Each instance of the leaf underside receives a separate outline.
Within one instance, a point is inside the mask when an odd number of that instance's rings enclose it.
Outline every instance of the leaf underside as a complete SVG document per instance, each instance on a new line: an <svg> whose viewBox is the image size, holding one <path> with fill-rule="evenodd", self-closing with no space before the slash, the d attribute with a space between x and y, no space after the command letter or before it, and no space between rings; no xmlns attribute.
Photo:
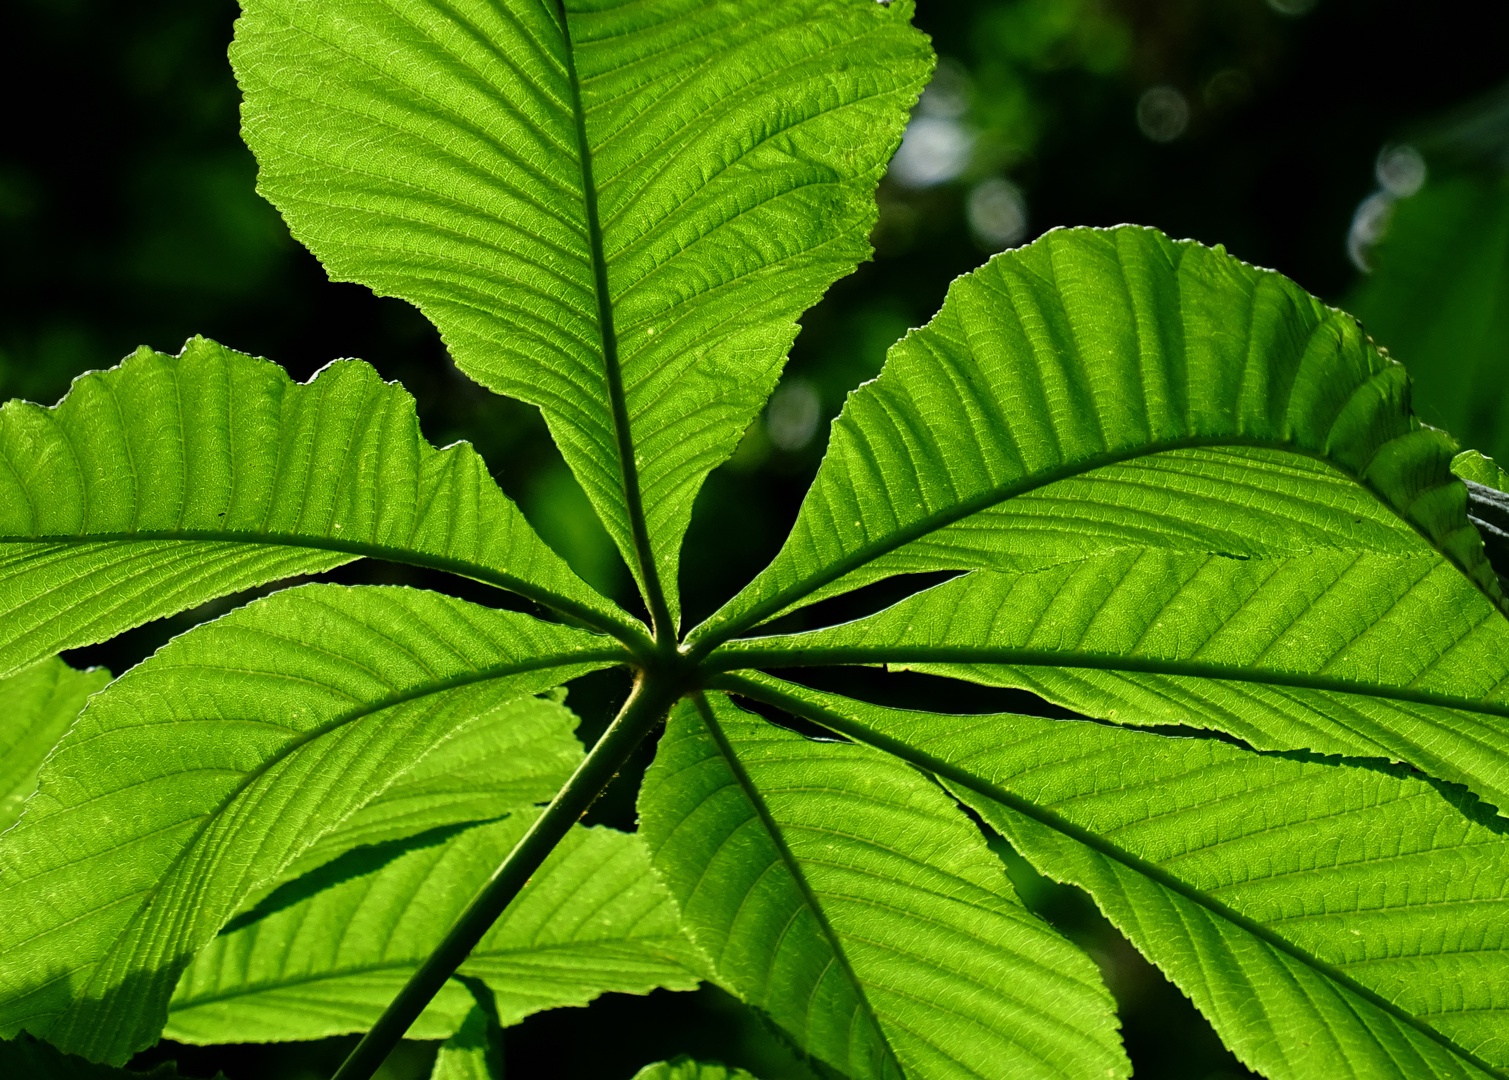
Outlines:
<svg viewBox="0 0 1509 1080"><path fill-rule="evenodd" d="M137 625L276 579L324 571L364 555L445 569L526 593L603 628L633 623L574 576L496 487L479 456L465 443L438 452L421 438L411 396L358 360L333 363L308 384L296 384L277 366L196 337L175 357L142 349L113 370L82 375L55 409L13 400L0 409L0 612L7 629L0 647L0 674L62 650L101 641Z"/></svg>
<svg viewBox="0 0 1509 1080"><path fill-rule="evenodd" d="M533 0L501 6L484 0L344 0L313 5L284 0L248 0L230 54L245 96L242 132L260 162L259 187L331 274L413 302L437 325L458 367L488 387L540 406L556 441L641 584L652 595L663 588L673 613L678 552L697 491L709 470L727 458L774 386L801 313L865 257L876 212L873 193L932 63L925 37L910 27L910 1L820 0L639 3L617 0Z"/></svg>
<svg viewBox="0 0 1509 1080"><path fill-rule="evenodd" d="M77 716L89 695L104 687L110 680L109 672L99 668L78 672L56 657L37 664L0 681L0 834L13 825L22 813L24 802L36 788L37 772L46 756Z"/></svg>
<svg viewBox="0 0 1509 1080"><path fill-rule="evenodd" d="M757 667L867 662L1027 690L1088 716L1134 725L1177 725L1223 731L1263 750L1295 750L1407 762L1434 777L1461 784L1509 815L1509 624L1453 567L1440 558L1394 558L1364 553L1321 552L1287 559L1243 560L1141 548L1022 574L974 572L913 596L872 617L822 631L737 641L717 661Z"/></svg>
<svg viewBox="0 0 1509 1080"><path fill-rule="evenodd" d="M1366 768L1258 754L1214 740L1174 739L1097 724L1013 716L948 716L883 709L761 677L724 681L731 689L774 703L937 773L1043 873L1085 887L1109 918L1191 998L1243 1062L1275 1080L1509 1076L1509 1006L1498 991L1509 977L1509 857L1500 820L1473 808L1470 800L1398 769Z"/></svg>
<svg viewBox="0 0 1509 1080"><path fill-rule="evenodd" d="M783 550L749 587L690 635L703 650L785 610L898 573L955 569L1023 570L1123 548L1148 547L1269 557L1322 549L1445 555L1496 603L1504 599L1465 511L1465 492L1449 471L1454 443L1409 416L1405 371L1372 348L1351 318L1324 306L1287 280L1191 242L1173 242L1152 229L1058 230L955 281L938 316L893 347L881 376L852 393L834 428L827 455Z"/></svg>
<svg viewBox="0 0 1509 1080"><path fill-rule="evenodd" d="M1069 1077L1130 1074L1117 1034L1112 1002L1090 960L1025 910L977 830L933 781L892 758L858 747L814 743L774 727L714 695L707 702L684 702L675 709L640 797L641 831L694 939L709 957L720 982L783 1028L806 1052L851 1077Z"/></svg>
<svg viewBox="0 0 1509 1080"><path fill-rule="evenodd" d="M95 697L43 768L39 787L19 825L0 840L0 901L10 916L0 924L0 1031L22 1027L69 1051L116 1063L157 1039L178 973L245 901L268 887L323 835L336 829L417 765L445 740L508 703L620 659L592 635L420 591L377 587L306 586L274 594L181 636ZM355 828L353 844L371 834Z"/></svg>
<svg viewBox="0 0 1509 1080"><path fill-rule="evenodd" d="M501 821L472 825L454 838L404 851L398 857L311 893L218 937L198 953L183 975L169 1008L166 1037L189 1043L302 1040L367 1030L529 826L536 813L522 810ZM642 994L659 987L688 991L698 985L701 960L679 927L676 909L654 875L639 838L607 829L576 826L469 956L460 973L481 979L492 992L498 1021L507 1026L540 1009L585 1004L605 991ZM472 999L454 979L445 987L407 1034L414 1039L446 1038L458 1032Z"/></svg>

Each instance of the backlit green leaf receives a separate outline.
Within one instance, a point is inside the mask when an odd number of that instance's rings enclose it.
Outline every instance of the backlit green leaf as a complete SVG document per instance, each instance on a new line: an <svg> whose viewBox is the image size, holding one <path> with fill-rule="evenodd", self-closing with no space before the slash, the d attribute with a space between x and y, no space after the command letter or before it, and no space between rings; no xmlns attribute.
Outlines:
<svg viewBox="0 0 1509 1080"><path fill-rule="evenodd" d="M245 95L244 136L260 161L259 186L334 277L415 302L438 327L459 367L492 389L535 403L637 577L653 595L664 585L673 610L679 544L703 477L730 454L776 381L802 312L871 252L866 239L876 217L873 192L932 64L925 38L910 27L911 1L837 0L566 0L519 0L502 5L485 0L246 0L231 57Z"/></svg>
<svg viewBox="0 0 1509 1080"><path fill-rule="evenodd" d="M176 358L142 349L117 368L80 377L57 408L12 401L0 410L0 674L61 650L104 640L131 627L270 580L329 569L364 555L441 568L521 592L601 627L629 627L633 622L588 588L536 537L518 510L500 493L477 454L466 443L437 452L420 436L412 398L359 361L337 361L306 385L295 384L278 366L194 338Z"/></svg>
<svg viewBox="0 0 1509 1080"><path fill-rule="evenodd" d="M274 880L315 842L396 782L450 736L497 707L622 658L594 635L412 589L307 586L277 593L181 636L95 697L43 768L39 787L19 825L0 838L0 908L0 1030L26 1029L69 1051L117 1064L156 1039L178 973L247 898Z"/></svg>
<svg viewBox="0 0 1509 1080"><path fill-rule="evenodd" d="M1465 490L1451 477L1452 440L1410 418L1405 370L1374 351L1351 318L1321 304L1284 278L1190 242L1173 242L1151 229L1055 231L955 282L938 317L894 346L881 376L852 394L833 431L827 456L782 552L750 586L692 635L706 647L793 606L896 573L949 569L1027 569L1110 550L1145 546L1252 556L1337 548L1403 554L1442 552L1495 601L1503 598L1465 514Z"/></svg>
<svg viewBox="0 0 1509 1080"><path fill-rule="evenodd" d="M491 1001L484 999L485 987L482 994L474 994L472 1005L457 1030L438 1049L429 1080L504 1080L501 1033Z"/></svg>
<svg viewBox="0 0 1509 1080"><path fill-rule="evenodd" d="M23 804L36 788L37 769L77 715L88 696L109 683L111 673L99 668L78 672L55 657L0 680L0 833L12 826L22 813Z"/></svg>
<svg viewBox="0 0 1509 1080"><path fill-rule="evenodd" d="M841 663L876 663L1025 689L1083 714L1127 724L1173 724L1224 731L1260 749L1296 750L1404 761L1440 779L1465 785L1509 816L1509 622L1444 560L1325 552L1285 559L1243 560L1142 549L1069 563L1028 574L973 573L924 591L875 616L826 630L731 643L713 662L776 667Z"/></svg>
<svg viewBox="0 0 1509 1080"><path fill-rule="evenodd" d="M189 1043L310 1039L368 1029L530 825L535 815L525 810L500 821L476 825L449 839L412 849L385 863L381 850L372 850L370 869L348 857L353 873L343 880L301 896L302 879L272 895L275 910L214 939L186 969L171 1003L166 1036ZM577 826L468 958L460 972L483 980L492 991L501 1023L509 1025L540 1009L585 1004L603 992L644 993L661 986L685 991L697 986L701 961L680 928L674 906L652 871L639 837L612 830ZM444 1038L458 1031L472 999L459 982L448 983L409 1033L412 1038Z"/></svg>
<svg viewBox="0 0 1509 1080"><path fill-rule="evenodd" d="M779 1024L804 1050L856 1080L884 1077L930 1080L935 1077L1030 1078L1129 1075L1108 996L1091 961L1023 908L977 829L930 779L898 761L862 747L818 744L764 722L714 695L708 703L684 702L674 711L641 795L641 831L695 941L709 955L721 982Z"/></svg>
<svg viewBox="0 0 1509 1080"><path fill-rule="evenodd" d="M1210 739L1175 739L1093 723L1010 716L948 716L883 709L759 677L723 684L776 704L926 768L947 781L1043 873L1086 888L1109 918L1194 1001L1241 1060L1272 1080L1411 1080L1509 1075L1509 1004L1500 990L1509 978L1509 848L1504 824L1458 789L1436 787L1400 768L1359 768L1289 756L1261 755Z"/></svg>

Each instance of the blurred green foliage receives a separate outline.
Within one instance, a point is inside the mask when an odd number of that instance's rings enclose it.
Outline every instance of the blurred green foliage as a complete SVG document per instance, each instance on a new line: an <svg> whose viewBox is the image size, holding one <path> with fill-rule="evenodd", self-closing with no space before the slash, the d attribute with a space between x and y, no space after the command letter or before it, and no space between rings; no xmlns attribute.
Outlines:
<svg viewBox="0 0 1509 1080"><path fill-rule="evenodd" d="M878 374L888 345L934 312L949 281L1003 246L1029 240L1052 226L1138 222L1207 242L1290 275L1311 291L1350 303L1376 338L1415 372L1420 412L1488 452L1509 458L1509 193L1499 99L1441 122L1434 118L1490 92L1509 75L1499 4L1425 6L1402 0L919 0L919 22L933 37L942 61L896 167L881 187L875 258L808 315L781 388L736 455L703 489L682 572L687 620L697 621L762 566L777 549L824 448L826 426L855 385ZM237 7L232 0L163 0L136 6L98 0L8 0L0 9L0 87L9 106L0 154L0 395L53 402L80 371L111 365L140 343L172 351L195 332L274 359L303 379L337 356L359 355L415 393L431 441L473 440L505 489L587 579L629 602L628 575L533 409L493 397L456 373L432 329L410 306L330 281L253 190L255 165L237 137L237 91L224 57ZM542 1014L505 1033L513 1074L630 1078L640 1065L684 1053L747 1068L764 1080L810 1080L811 1075L750 1012L717 990L609 998L586 1009ZM1187 1002L1102 919L1082 893L1038 879L1002 844L1000 851L1023 896L1098 959L1119 1002L1137 1077L1218 1080L1246 1075ZM328 1077L352 1040L230 1048L162 1048L142 1057L140 1067L177 1056L187 1076ZM1380 149L1407 139L1419 145L1430 174L1415 196L1388 198L1387 229L1368 239L1369 277L1348 260L1348 228L1373 193ZM170 619L71 658L122 670L209 612ZM984 692L940 701L936 682L900 675L886 690L934 708L1047 710L1039 701ZM572 688L585 738L602 729L616 687L608 675ZM631 769L593 811L593 819L632 828ZM391 1080L426 1076L436 1048L412 1043L384 1067ZM444 584L388 567L358 565L335 580ZM853 673L844 688L860 694L887 676Z"/></svg>

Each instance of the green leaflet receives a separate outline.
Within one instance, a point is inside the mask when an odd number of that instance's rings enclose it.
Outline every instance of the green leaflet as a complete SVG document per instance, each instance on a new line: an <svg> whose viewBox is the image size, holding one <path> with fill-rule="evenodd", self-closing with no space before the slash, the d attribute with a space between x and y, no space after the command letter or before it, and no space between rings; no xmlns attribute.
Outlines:
<svg viewBox="0 0 1509 1080"><path fill-rule="evenodd" d="M412 398L359 361L335 362L307 385L296 384L277 366L196 337L176 358L142 349L115 369L83 375L55 409L11 401L0 414L0 675L65 648L102 641L136 625L278 578L326 570L364 555L448 570L522 593L605 630L637 625L577 579L496 487L479 456L466 443L437 452L420 436Z"/></svg>
<svg viewBox="0 0 1509 1080"><path fill-rule="evenodd" d="M622 659L624 651L586 633L424 592L400 588L307 586L276 593L179 637L95 697L42 770L40 785L19 825L0 840L0 1002L0 1030L26 1029L70 1051L117 1064L156 1039L180 970L247 898L276 878L323 833L340 825L466 723L498 706Z"/></svg>
<svg viewBox="0 0 1509 1080"><path fill-rule="evenodd" d="M860 747L818 744L749 716L715 694L710 702L684 702L674 711L640 796L641 831L695 941L708 954L721 983L772 1018L807 1052L853 1078L1012 1078L1127 1076L1130 1068L1118 1041L1112 1003L1091 961L1023 908L977 829L932 781L900 762Z"/></svg>
<svg viewBox="0 0 1509 1080"><path fill-rule="evenodd" d="M699 1062L685 1055L681 1055L671 1060L646 1066L634 1075L633 1080L757 1080L753 1075L742 1069L731 1068L715 1063Z"/></svg>
<svg viewBox="0 0 1509 1080"><path fill-rule="evenodd" d="M171 1002L166 1037L192 1043L311 1039L368 1029L531 824L536 814L527 811L470 828L451 839L410 850L365 869L323 888L297 881L269 899L288 903L213 940L188 965ZM686 991L697 986L702 962L678 925L677 911L652 871L640 839L611 829L575 827L461 967L462 974L481 979L492 990L500 1023L508 1026L541 1009L585 1004L603 992L646 993L660 986ZM459 1031L472 999L453 979L408 1033L414 1038L444 1038Z"/></svg>
<svg viewBox="0 0 1509 1080"><path fill-rule="evenodd" d="M887 710L760 677L722 679L722 686L778 705L933 771L953 787L1044 874L1086 887L1109 918L1193 1000L1240 1059L1272 1080L1393 1080L1509 1076L1509 1007L1499 991L1509 976L1509 848L1502 823L1460 797L1400 771L1364 769L1252 753L1215 740L1173 739L1096 724L1009 716L948 716Z"/></svg>
<svg viewBox="0 0 1509 1080"><path fill-rule="evenodd" d="M701 652L780 611L893 574L944 569L1026 569L1120 548L1149 546L1265 557L1325 548L1420 554L1434 544L1496 602L1503 597L1464 513L1465 493L1449 473L1452 440L1410 418L1404 370L1375 352L1349 317L1322 305L1289 281L1193 243L1171 241L1153 229L1058 230L955 281L938 316L894 346L880 377L853 393L835 425L826 457L782 552L752 584L691 635Z"/></svg>
<svg viewBox="0 0 1509 1080"><path fill-rule="evenodd" d="M457 1030L440 1046L429 1080L503 1080L504 1070L502 1039L495 1008L485 988L478 988L481 992L474 993L472 1005Z"/></svg>
<svg viewBox="0 0 1509 1080"><path fill-rule="evenodd" d="M77 716L87 697L110 682L110 672L97 668L78 672L55 657L0 680L0 834L13 825L22 813L23 804L36 788L37 770L54 745Z"/></svg>
<svg viewBox="0 0 1509 1080"><path fill-rule="evenodd" d="M287 0L247 0L230 55L245 96L243 134L260 163L259 187L333 276L415 302L438 327L459 367L492 389L536 404L656 611L662 587L674 612L679 544L704 475L730 454L774 385L802 312L870 253L867 237L876 217L873 193L932 63L924 36L910 28L911 0L882 5L869 0L649 0L567 0L564 17L553 0L341 0L314 5Z"/></svg>
<svg viewBox="0 0 1509 1080"><path fill-rule="evenodd" d="M1509 175L1490 169L1431 181L1416 195L1398 202L1392 209L1387 233L1372 254L1373 272L1364 277L1346 304L1376 340L1407 367L1414 387L1414 407L1424 421L1447 429L1464 442L1501 459L1509 455Z"/></svg>
<svg viewBox="0 0 1509 1080"><path fill-rule="evenodd" d="M1026 689L1077 712L1126 724L1176 724L1227 731L1260 749L1305 751L1405 761L1434 777L1463 784L1509 816L1509 623L1452 567L1440 559L1323 552L1288 559L1242 560L1145 549L1121 552L1025 574L974 572L920 593L874 616L828 630L734 642L712 658L714 665L776 667L841 663L874 663Z"/></svg>
<svg viewBox="0 0 1509 1080"><path fill-rule="evenodd" d="M303 876L354 849L398 845L411 840L445 834L451 827L472 825L549 800L581 762L584 750L574 734L579 719L560 703L525 696L491 709L460 725L427 754L309 846L287 868L243 901L243 910L252 907L274 889Z"/></svg>
<svg viewBox="0 0 1509 1080"><path fill-rule="evenodd" d="M173 1063L165 1063L147 1072L121 1069L94 1063L62 1052L46 1043L23 1034L12 1040L0 1040L0 1075L28 1080L183 1080ZM217 1073L214 1080L225 1080L223 1073Z"/></svg>

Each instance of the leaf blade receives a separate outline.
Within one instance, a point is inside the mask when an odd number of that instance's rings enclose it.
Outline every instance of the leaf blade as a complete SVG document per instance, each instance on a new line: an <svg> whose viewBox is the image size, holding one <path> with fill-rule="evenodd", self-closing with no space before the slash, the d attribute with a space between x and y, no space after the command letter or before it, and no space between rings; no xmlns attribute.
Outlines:
<svg viewBox="0 0 1509 1080"><path fill-rule="evenodd" d="M0 680L0 759L0 834L12 826L22 814L23 804L36 788L37 771L50 751L77 716L89 696L110 682L110 672L97 668L79 672L55 657Z"/></svg>
<svg viewBox="0 0 1509 1080"><path fill-rule="evenodd" d="M405 852L392 861L343 880L216 938L187 966L171 1002L166 1036L191 1043L312 1039L367 1030L533 821L538 810L521 810L506 820L478 823L445 842ZM584 1005L603 992L644 994L659 987L688 991L698 985L700 960L678 925L676 909L652 873L642 844L630 834L577 825L461 966L461 975L486 983L494 999L496 1021L507 1027L542 1009ZM471 997L453 980L434 1000L409 1032L411 1038L447 1038L457 1033L469 1010Z"/></svg>
<svg viewBox="0 0 1509 1080"><path fill-rule="evenodd" d="M1090 1071L1126 1076L1128 1067L1116 1038L1108 996L1089 960L1025 912L974 826L930 782L900 764L855 747L811 743L746 715L717 697L707 709L684 704L674 713L641 796L641 829L693 935L727 986L783 1027L812 1055L852 1076L1078 1076Z"/></svg>
<svg viewBox="0 0 1509 1080"><path fill-rule="evenodd" d="M827 457L782 551L750 586L692 634L698 653L784 610L897 573L952 569L1026 569L1127 547L1153 546L1268 557L1317 548L1358 548L1396 554L1441 552L1497 603L1503 599L1465 512L1465 494L1450 474L1451 441L1409 417L1404 371L1372 350L1353 321L1280 278L1189 242L1171 242L1156 231L1122 226L1111 230L1058 230L956 281L938 317L894 346L882 376L853 394L836 424Z"/></svg>
<svg viewBox="0 0 1509 1080"><path fill-rule="evenodd" d="M534 533L515 506L498 490L475 451L463 444L437 452L420 436L412 398L359 361L336 361L308 384L298 385L276 366L197 337L172 357L142 349L113 370L81 376L63 401L51 410L15 401L0 409L0 608L6 622L0 672L63 649L101 641L135 625L250 587L297 574L320 572L365 555L469 575L550 604L594 626L633 638L635 623L582 583Z"/></svg>
<svg viewBox="0 0 1509 1080"><path fill-rule="evenodd" d="M770 5L744 0L709 7L681 2L488 5L344 0L336 9L262 0L246 5L231 56L245 95L244 134L262 166L259 186L334 276L411 300L437 325L460 368L492 389L535 403L648 597L658 577L674 612L677 551L703 477L729 455L773 386L801 313L869 254L873 192L931 64L923 37L909 28L910 3L816 0Z"/></svg>
<svg viewBox="0 0 1509 1080"><path fill-rule="evenodd" d="M1225 732L1260 750L1293 750L1406 762L1434 777L1463 785L1501 810L1509 812L1509 660L1509 623L1449 564L1438 558L1397 558L1340 552L1246 561L1142 548L1023 574L974 572L915 595L876 615L827 630L733 642L711 658L713 663L770 666L866 662L1030 691L1084 715L1130 725L1174 725Z"/></svg>
<svg viewBox="0 0 1509 1080"><path fill-rule="evenodd" d="M24 1027L66 1049L117 1062L156 1038L178 971L247 898L273 880L313 842L368 802L455 730L498 705L623 659L589 634L415 590L374 587L307 586L275 594L183 635L96 697L49 762L28 813L0 844L6 905L19 914L0 929L4 987L0 1027Z"/></svg>
<svg viewBox="0 0 1509 1080"><path fill-rule="evenodd" d="M882 709L759 676L726 678L723 686L784 708L929 769L955 786L1045 873L1087 887L1108 916L1193 999L1243 1061L1275 1079L1505 1076L1501 1007L1490 998L1509 957L1494 933L1480 934L1509 902L1509 848L1493 818L1444 800L1431 786L1406 775L1258 755L1211 740L1172 739L1095 724L1014 716L949 716ZM1218 960L1192 943L1173 908L1193 903L1199 917L1245 950L1252 964L1240 965L1230 949ZM1368 881L1369 865L1394 861L1403 889ZM1140 920L1137 902L1117 894L1123 880L1135 883L1139 901L1169 918ZM1115 867L1110 876L1086 871L1087 860ZM1431 857L1460 869L1430 873ZM1397 851L1371 842L1379 836L1400 841ZM1442 901L1455 905L1450 917L1435 917ZM1471 969L1469 990L1459 980Z"/></svg>

